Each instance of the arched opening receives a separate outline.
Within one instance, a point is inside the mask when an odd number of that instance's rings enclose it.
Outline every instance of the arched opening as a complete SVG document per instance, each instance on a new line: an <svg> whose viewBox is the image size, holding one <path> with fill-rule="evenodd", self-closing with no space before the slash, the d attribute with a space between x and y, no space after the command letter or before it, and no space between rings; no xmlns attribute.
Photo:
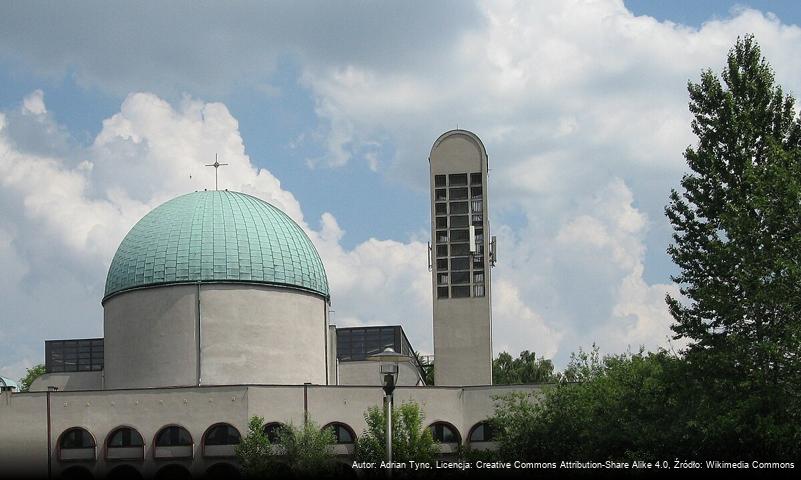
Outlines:
<svg viewBox="0 0 801 480"><path fill-rule="evenodd" d="M132 460L144 458L144 441L142 437L136 429L125 426L114 429L108 436L106 442L106 451L105 458L114 460Z"/></svg>
<svg viewBox="0 0 801 480"><path fill-rule="evenodd" d="M59 438L58 443L58 458L62 461L84 461L95 460L96 456L96 445L95 440L91 433L85 429L80 427L74 427L63 432Z"/></svg>
<svg viewBox="0 0 801 480"><path fill-rule="evenodd" d="M461 444L461 437L456 427L448 422L439 421L433 423L428 427L435 441L445 444Z"/></svg>
<svg viewBox="0 0 801 480"><path fill-rule="evenodd" d="M190 471L184 466L175 464L171 464L161 468L157 472L155 476L155 480L191 480L192 477Z"/></svg>
<svg viewBox="0 0 801 480"><path fill-rule="evenodd" d="M274 444L278 443L279 439L279 434L281 430L285 425L279 422L271 422L264 425L263 431L269 442L269 443Z"/></svg>
<svg viewBox="0 0 801 480"><path fill-rule="evenodd" d="M106 478L116 480L143 480L142 474L134 467L130 465L119 465L110 470L106 476Z"/></svg>
<svg viewBox="0 0 801 480"><path fill-rule="evenodd" d="M176 425L171 425L163 427L156 435L154 442L154 458L191 458L193 455L193 448L194 444L190 433L183 427Z"/></svg>
<svg viewBox="0 0 801 480"><path fill-rule="evenodd" d="M439 443L440 453L454 453L458 451L459 446L461 443L461 436L457 428L451 423L442 421L438 421L431 424L428 428L432 435L433 439Z"/></svg>
<svg viewBox="0 0 801 480"><path fill-rule="evenodd" d="M336 444L354 444L356 440L356 436L352 428L346 424L339 422L331 422L323 427L323 429L330 429L333 431L336 442Z"/></svg>
<svg viewBox="0 0 801 480"><path fill-rule="evenodd" d="M323 430L330 429L333 433L336 445L334 444L333 453L337 455L352 455L355 450L355 446L356 436L352 428L346 424L339 422L331 422L323 427Z"/></svg>
<svg viewBox="0 0 801 480"><path fill-rule="evenodd" d="M240 470L233 465L228 463L217 463L207 469L204 478L210 480L238 480L242 478Z"/></svg>
<svg viewBox="0 0 801 480"><path fill-rule="evenodd" d="M486 421L483 421L478 423L472 427L468 439L470 443L491 442L495 440L495 433L490 423Z"/></svg>
<svg viewBox="0 0 801 480"><path fill-rule="evenodd" d="M61 472L58 478L64 480L92 480L95 478L92 474L87 468L80 466L73 466L66 469Z"/></svg>
<svg viewBox="0 0 801 480"><path fill-rule="evenodd" d="M231 457L235 455L235 446L241 442L241 436L238 430L230 424L224 423L213 424L204 434L203 439L203 455L211 457Z"/></svg>

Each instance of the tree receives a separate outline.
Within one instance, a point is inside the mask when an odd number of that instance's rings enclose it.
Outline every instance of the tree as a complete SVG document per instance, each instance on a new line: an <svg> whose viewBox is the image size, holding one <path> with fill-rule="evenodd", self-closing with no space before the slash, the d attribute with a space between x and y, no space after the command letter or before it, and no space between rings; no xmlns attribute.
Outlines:
<svg viewBox="0 0 801 480"><path fill-rule="evenodd" d="M264 432L264 418L257 416L253 416L250 420L248 427L248 433L236 447L235 452L238 461L246 478L262 478L270 476L275 470L275 461L273 448Z"/></svg>
<svg viewBox="0 0 801 480"><path fill-rule="evenodd" d="M552 362L542 357L537 358L535 353L527 350L520 353L519 358L513 359L509 353L503 351L493 362L493 383L497 385L518 384L543 383L553 382L558 379L554 373L554 367Z"/></svg>
<svg viewBox="0 0 801 480"><path fill-rule="evenodd" d="M505 460L558 461L571 458L626 460L682 455L693 449L683 436L686 431L680 390L676 389L677 370L682 363L681 359L664 351L653 353L638 352L600 357L595 347L591 352L580 351L572 356L566 371L566 381L544 387L542 392L534 393L517 392L498 397L494 415L490 420L500 445L499 455Z"/></svg>
<svg viewBox="0 0 801 480"><path fill-rule="evenodd" d="M320 429L316 423L310 420L304 423L303 427L296 427L291 424L279 429L276 443L272 445L264 432L264 421L263 417L253 416L249 422L248 433L236 448L235 453L246 478L259 478L284 477L288 474L301 478L308 477L317 477L334 473L334 465L332 448L335 442L334 432L330 429Z"/></svg>
<svg viewBox="0 0 801 480"><path fill-rule="evenodd" d="M682 298L666 296L676 337L690 341L685 357L694 370L688 381L704 393L697 415L707 440L707 449L716 444L728 444L731 454L740 451L782 456L790 443L782 439L800 436L794 425L801 423L801 208L801 122L795 113L795 100L775 84L773 72L752 35L739 39L730 51L720 79L709 70L702 71L700 83L688 83L692 128L699 141L696 147L688 147L684 154L691 171L681 179L682 193L672 190L666 214L674 229L673 242L667 251L681 272L672 279L679 284Z"/></svg>
<svg viewBox="0 0 801 480"><path fill-rule="evenodd" d="M392 435L393 461L402 462L414 461L419 462L433 462L439 453L438 447L432 436L431 431L423 426L424 415L417 403L410 401L393 407L392 422ZM356 461L363 462L375 462L379 464L386 459L385 441L386 437L386 418L383 408L375 406L368 409L364 415L367 427L357 441L355 456Z"/></svg>
<svg viewBox="0 0 801 480"><path fill-rule="evenodd" d="M333 456L333 446L336 442L332 428L321 429L314 421L307 420L302 427L297 427L291 424L287 425L279 430L277 446L281 451L288 464L292 474L297 477L308 478L315 478L328 474L333 474L334 465Z"/></svg>
<svg viewBox="0 0 801 480"><path fill-rule="evenodd" d="M46 373L46 368L44 364L39 364L27 369L26 370L26 374L19 382L20 392L28 392L33 382L39 377Z"/></svg>

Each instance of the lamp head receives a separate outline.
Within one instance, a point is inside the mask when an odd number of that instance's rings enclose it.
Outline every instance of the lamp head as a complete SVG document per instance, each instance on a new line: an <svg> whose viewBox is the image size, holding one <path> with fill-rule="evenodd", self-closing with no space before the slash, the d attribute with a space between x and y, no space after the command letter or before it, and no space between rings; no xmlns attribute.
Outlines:
<svg viewBox="0 0 801 480"><path fill-rule="evenodd" d="M391 347L387 347L383 352L367 357L368 360L380 362L379 371L383 389L387 395L391 395L395 388L397 382L399 371L398 363L408 361L411 357L395 352Z"/></svg>

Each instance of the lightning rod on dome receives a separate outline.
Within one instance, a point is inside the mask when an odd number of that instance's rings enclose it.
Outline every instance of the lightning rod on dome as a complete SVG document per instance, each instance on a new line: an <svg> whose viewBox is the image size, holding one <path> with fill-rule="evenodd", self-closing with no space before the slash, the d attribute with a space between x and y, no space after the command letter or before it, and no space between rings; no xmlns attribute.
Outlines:
<svg viewBox="0 0 801 480"><path fill-rule="evenodd" d="M215 162L212 164L206 164L205 166L215 167L215 191L219 190L218 189L218 168L221 166L226 166L230 164L226 163L220 163L219 164L217 155L215 152Z"/></svg>

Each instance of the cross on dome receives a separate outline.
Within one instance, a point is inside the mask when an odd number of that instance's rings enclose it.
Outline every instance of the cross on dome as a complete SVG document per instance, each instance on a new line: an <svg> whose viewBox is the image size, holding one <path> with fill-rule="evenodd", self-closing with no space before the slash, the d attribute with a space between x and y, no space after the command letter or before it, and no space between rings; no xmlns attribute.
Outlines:
<svg viewBox="0 0 801 480"><path fill-rule="evenodd" d="M226 166L230 164L226 163L219 163L218 160L216 152L215 155L215 162L212 164L206 164L205 166L215 167L215 191L219 190L218 189L218 168L221 166Z"/></svg>

